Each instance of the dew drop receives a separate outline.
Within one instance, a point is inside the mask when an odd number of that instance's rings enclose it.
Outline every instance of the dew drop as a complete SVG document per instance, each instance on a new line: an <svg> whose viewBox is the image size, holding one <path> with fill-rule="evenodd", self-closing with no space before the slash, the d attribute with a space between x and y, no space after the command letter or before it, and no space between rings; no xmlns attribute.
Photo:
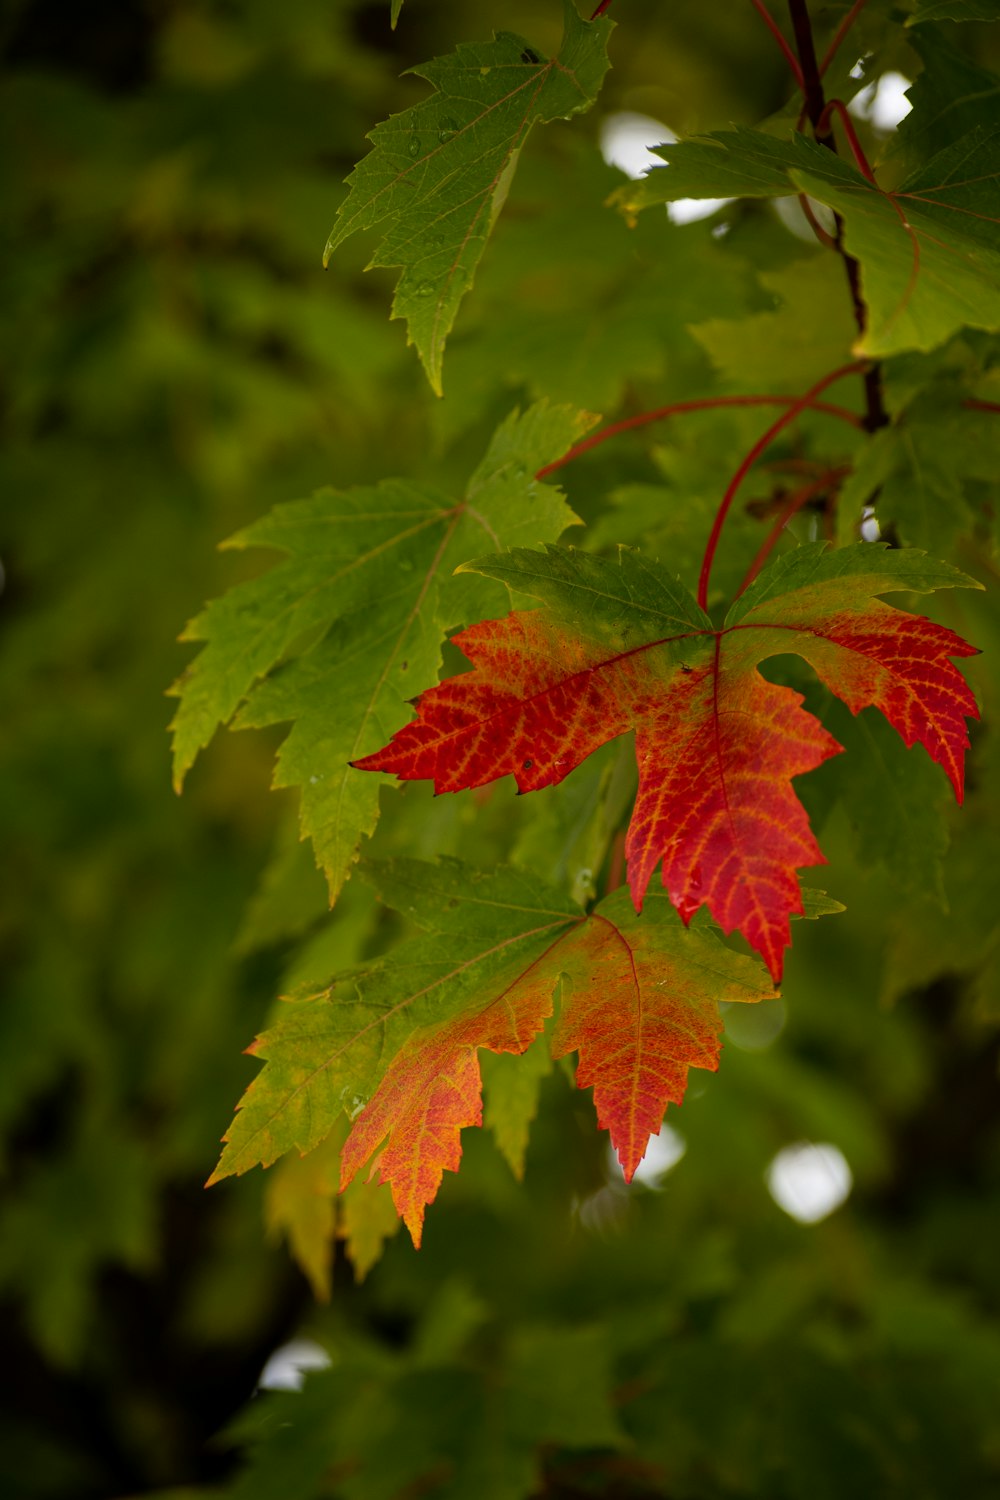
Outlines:
<svg viewBox="0 0 1000 1500"><path fill-rule="evenodd" d="M414 290L414 295L423 298L428 296L433 292L434 288L433 283L429 281L425 281L418 284Z"/></svg>
<svg viewBox="0 0 1000 1500"><path fill-rule="evenodd" d="M441 123L438 139L441 144L444 144L455 136L459 128L458 123L452 118L445 118Z"/></svg>
<svg viewBox="0 0 1000 1500"><path fill-rule="evenodd" d="M415 134L412 135L408 144L408 152L411 157L415 158L419 156L421 152L421 145L419 137Z"/></svg>

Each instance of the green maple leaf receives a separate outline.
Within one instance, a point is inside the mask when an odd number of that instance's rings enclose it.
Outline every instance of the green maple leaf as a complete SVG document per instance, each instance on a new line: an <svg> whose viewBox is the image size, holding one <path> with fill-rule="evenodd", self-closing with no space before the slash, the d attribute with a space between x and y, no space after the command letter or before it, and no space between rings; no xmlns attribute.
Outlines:
<svg viewBox="0 0 1000 1500"><path fill-rule="evenodd" d="M324 265L339 244L356 231L384 224L386 228L370 265L402 268L391 316L406 318L409 342L415 344L433 389L440 395L443 351L461 300L470 287L494 223L506 199L521 149L533 124L571 116L591 107L608 66L606 48L611 22L585 23L566 0L564 42L557 58L542 59L521 36L500 31L490 43L460 45L453 54L411 69L436 87L434 96L378 125L370 136L374 147L348 178L350 190L327 242Z"/></svg>
<svg viewBox="0 0 1000 1500"><path fill-rule="evenodd" d="M827 796L834 798L849 825L862 867L882 866L897 891L943 904L942 859L948 848L951 807L946 788L929 759L911 753L906 760L905 773L901 775L892 730L881 716L867 711L854 718L835 700L824 706L824 721L847 751L845 755L833 758L825 775Z"/></svg>
<svg viewBox="0 0 1000 1500"><path fill-rule="evenodd" d="M976 127L940 151L889 193L862 175L856 167L799 134L785 142L759 131L740 129L658 149L668 164L616 195L616 201L629 215L648 205L683 197L778 196L791 190L802 191L843 215L846 250L859 260L870 325L854 347L857 354L882 356L906 349L933 349L964 325L992 330L1000 329L1000 128Z"/></svg>
<svg viewBox="0 0 1000 1500"><path fill-rule="evenodd" d="M434 427L450 438L477 419L499 386L608 413L626 397L648 388L659 401L700 389L705 377L705 358L687 330L710 307L718 317L734 318L761 301L746 263L712 236L710 225L668 226L648 215L632 229L606 208L607 197L622 180L619 171L604 164L589 143L567 132L546 136L545 149L529 153L518 171L518 213L502 218L477 278L475 302L448 347L449 383L447 400L433 405Z"/></svg>
<svg viewBox="0 0 1000 1500"><path fill-rule="evenodd" d="M792 143L745 126L658 147L655 152L666 160L668 170L656 165L642 178L622 186L611 199L628 217L643 209L682 198L766 197L786 195L789 191L789 171L799 164ZM821 148L805 143L810 150L818 152Z"/></svg>
<svg viewBox="0 0 1000 1500"><path fill-rule="evenodd" d="M891 527L901 541L940 554L951 551L959 538L972 536L978 525L996 525L992 496L1000 461L1000 425L994 412L964 409L959 401L960 390L932 385L907 406L894 423L871 437L857 455L857 468L842 491L838 511L839 530L844 541L855 537L863 506L877 503L877 515L883 527Z"/></svg>
<svg viewBox="0 0 1000 1500"><path fill-rule="evenodd" d="M825 372L847 362L856 330L847 297L843 293L844 273L836 258L820 252L802 258L779 270L759 273L759 284L775 299L778 306L735 319L718 317L692 325L691 332L708 353L717 371L734 389L744 384L751 390L807 388ZM822 308L822 321L816 319L817 308Z"/></svg>
<svg viewBox="0 0 1000 1500"><path fill-rule="evenodd" d="M883 356L903 349L933 349L963 326L995 330L1000 327L1000 131L977 128L918 168L891 195L881 191L847 164L829 154L821 169L795 170L791 175L796 186L844 215L846 249L861 262L863 291L869 311L869 327L856 346L856 353Z"/></svg>
<svg viewBox="0 0 1000 1500"><path fill-rule="evenodd" d="M204 641L205 647L172 691L181 699L173 722L176 783L179 787L196 755L223 722L242 728L289 722L293 726L279 753L274 785L301 787L300 819L335 898L350 872L362 835L372 833L378 817L378 787L349 771L348 762L383 741L386 729L404 723L413 686L436 674L446 629L506 601L506 591L469 591L467 577L452 577L455 568L483 547L558 536L575 518L557 489L530 477L546 462L560 455L588 428L592 418L567 408L542 405L504 421L459 501L427 486L397 479L346 492L323 490L307 500L283 505L230 540L228 547L266 546L286 553L279 565L212 602L185 630L184 639Z"/></svg>
<svg viewBox="0 0 1000 1500"><path fill-rule="evenodd" d="M989 128L996 123L1000 89L1000 77L958 50L941 28L928 26L913 30L907 40L923 65L916 79L906 91L911 108L881 150L878 169L910 173L936 153L978 127Z"/></svg>

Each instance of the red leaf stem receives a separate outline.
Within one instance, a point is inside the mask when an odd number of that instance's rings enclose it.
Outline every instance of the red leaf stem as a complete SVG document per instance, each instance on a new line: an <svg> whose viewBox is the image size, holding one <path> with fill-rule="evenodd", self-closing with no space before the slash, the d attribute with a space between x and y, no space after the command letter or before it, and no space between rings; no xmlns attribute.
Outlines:
<svg viewBox="0 0 1000 1500"><path fill-rule="evenodd" d="M626 837L624 831L620 830L615 836L611 846L605 895L609 895L623 885L625 878L625 851Z"/></svg>
<svg viewBox="0 0 1000 1500"><path fill-rule="evenodd" d="M983 400L976 398L969 398L962 401L962 406L969 409L996 412L1000 412L1000 403Z"/></svg>
<svg viewBox="0 0 1000 1500"><path fill-rule="evenodd" d="M805 218L812 229L818 241L827 248L837 249L837 241L822 226L816 216L807 194L799 193L798 199Z"/></svg>
<svg viewBox="0 0 1000 1500"><path fill-rule="evenodd" d="M736 597L740 596L756 578L791 518L814 496L823 492L850 472L846 465L828 471L792 493L758 551L737 591Z"/></svg>
<svg viewBox="0 0 1000 1500"><path fill-rule="evenodd" d="M535 479L541 480L588 451L620 433L678 414L730 406L763 406L770 405L797 406L797 410L809 409L833 416L855 427L862 427L862 420L858 415L841 406L819 401L805 401L805 407L800 403L803 398L781 395L728 395L672 403L613 423L577 443L558 459L546 465L536 472Z"/></svg>
<svg viewBox="0 0 1000 1500"><path fill-rule="evenodd" d="M785 57L796 81L798 87L804 91L804 79L800 64L792 48L785 38L764 4L762 0L751 0L751 2L772 34Z"/></svg>
<svg viewBox="0 0 1000 1500"><path fill-rule="evenodd" d="M601 0L601 3L598 5L589 18L592 21L600 17L604 12L610 8L611 0Z"/></svg>
<svg viewBox="0 0 1000 1500"><path fill-rule="evenodd" d="M859 169L868 181L877 187L874 175L863 150L846 107L842 100L834 98L826 103L816 128L817 136L822 136L829 132L832 113L836 112L839 116L853 156Z"/></svg>
<svg viewBox="0 0 1000 1500"><path fill-rule="evenodd" d="M867 0L855 0L854 4L839 26L829 47L819 67L820 76L826 73L847 33L865 4Z"/></svg>
<svg viewBox="0 0 1000 1500"><path fill-rule="evenodd" d="M718 509L706 547L699 579L697 599L700 607L706 609L711 568L724 522L736 493L753 464L782 430L797 416L811 405L815 397L832 384L848 375L864 371L868 367L864 361L855 361L826 375L790 406L767 430L747 453L730 482Z"/></svg>

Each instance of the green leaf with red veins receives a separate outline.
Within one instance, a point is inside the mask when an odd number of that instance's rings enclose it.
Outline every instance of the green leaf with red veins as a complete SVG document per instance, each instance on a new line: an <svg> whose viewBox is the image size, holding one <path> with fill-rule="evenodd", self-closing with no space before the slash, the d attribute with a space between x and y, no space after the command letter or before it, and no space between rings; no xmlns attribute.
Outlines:
<svg viewBox="0 0 1000 1500"><path fill-rule="evenodd" d="M733 606L722 629L715 629L687 591L651 560L623 551L612 561L551 547L545 555L520 549L466 566L543 600L545 608L475 625L454 638L475 669L426 691L418 701L418 716L377 753L355 763L362 769L393 772L403 779L432 779L437 792L461 790L512 774L522 793L557 783L599 745L634 728L640 785L626 843L629 883L638 910L658 863L671 899L685 921L704 905L726 932L740 930L780 981L791 916L803 911L796 870L824 861L790 782L841 749L831 735L802 707L802 695L766 680L757 669L770 656L802 655L852 711L877 706L909 745L919 741L948 774L960 801L967 718L978 716L973 694L949 658L973 655L975 649L949 630L879 602L881 592L977 585L949 565L863 543L834 553L821 544L802 547L771 564Z"/></svg>

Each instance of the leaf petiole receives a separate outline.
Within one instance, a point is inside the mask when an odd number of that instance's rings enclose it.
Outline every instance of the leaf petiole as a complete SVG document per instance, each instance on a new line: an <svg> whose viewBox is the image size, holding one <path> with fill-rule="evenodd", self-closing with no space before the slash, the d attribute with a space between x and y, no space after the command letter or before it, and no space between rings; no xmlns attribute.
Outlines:
<svg viewBox="0 0 1000 1500"><path fill-rule="evenodd" d="M759 573L788 523L811 499L834 488L851 471L847 465L828 470L791 494L749 567L745 576L738 589L735 597L742 595Z"/></svg>
<svg viewBox="0 0 1000 1500"><path fill-rule="evenodd" d="M837 418L855 427L862 427L862 420L857 414L842 406L818 401L805 401L805 408L800 405L802 398L782 395L752 394L717 396L673 403L628 417L601 429L575 444L562 456L539 469L534 476L539 481L583 454L620 433L680 414L732 406L796 406L798 410L808 408Z"/></svg>
<svg viewBox="0 0 1000 1500"><path fill-rule="evenodd" d="M830 124L834 111L838 114L855 162L862 174L872 185L877 187L873 171L868 162L846 107L841 99L830 99L825 105L816 127L817 136L821 137L830 133Z"/></svg>
<svg viewBox="0 0 1000 1500"><path fill-rule="evenodd" d="M717 511L705 550L698 586L697 601L701 609L707 609L708 588L712 564L725 520L734 498L746 476L756 460L779 434L787 426L803 411L809 408L819 394L837 381L851 374L865 372L868 366L866 361L855 361L826 375L799 398L768 428L747 453L732 477Z"/></svg>
<svg viewBox="0 0 1000 1500"><path fill-rule="evenodd" d="M805 84L801 66L793 50L785 38L762 0L750 0L754 7L775 39L785 58L800 90L805 91Z"/></svg>

